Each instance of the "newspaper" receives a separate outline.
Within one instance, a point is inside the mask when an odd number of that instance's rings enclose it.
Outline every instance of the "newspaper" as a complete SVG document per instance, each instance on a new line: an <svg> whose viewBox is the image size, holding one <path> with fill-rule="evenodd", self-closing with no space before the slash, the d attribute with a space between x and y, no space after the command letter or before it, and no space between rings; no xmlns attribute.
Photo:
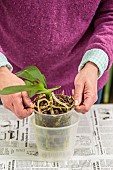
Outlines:
<svg viewBox="0 0 113 170"><path fill-rule="evenodd" d="M76 137L76 143L75 148L74 155L72 159L68 161L54 162L45 162L40 160L38 155L38 151L36 145L34 133L32 126L30 122L30 117L20 120L11 112L8 110L3 108L3 106L0 106L0 170L57 170L113 170L113 105L111 104L106 105L100 104L101 105L96 105L91 108L89 112L81 116Z"/></svg>

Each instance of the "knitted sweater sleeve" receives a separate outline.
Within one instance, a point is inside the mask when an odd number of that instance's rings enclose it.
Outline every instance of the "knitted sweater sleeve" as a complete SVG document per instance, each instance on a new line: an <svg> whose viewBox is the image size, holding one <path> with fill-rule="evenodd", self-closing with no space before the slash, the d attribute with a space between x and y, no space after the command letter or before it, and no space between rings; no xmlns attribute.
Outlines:
<svg viewBox="0 0 113 170"><path fill-rule="evenodd" d="M101 2L98 8L94 18L94 32L89 41L87 46L86 51L90 50L95 48L103 50L108 56L109 60L107 70L112 65L113 59L113 0L101 0Z"/></svg>

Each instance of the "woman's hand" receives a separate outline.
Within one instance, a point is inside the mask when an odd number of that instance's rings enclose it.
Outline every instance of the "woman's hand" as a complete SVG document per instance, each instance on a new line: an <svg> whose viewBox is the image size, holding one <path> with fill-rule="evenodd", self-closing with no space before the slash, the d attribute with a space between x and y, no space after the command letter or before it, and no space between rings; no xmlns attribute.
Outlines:
<svg viewBox="0 0 113 170"><path fill-rule="evenodd" d="M75 109L77 112L81 112L83 113L88 112L91 106L96 102L98 97L97 96L97 87L98 73L98 69L96 65L90 62L88 62L84 67L77 75L75 78L74 85L75 86L74 93L74 97L76 105L77 105Z"/></svg>
<svg viewBox="0 0 113 170"><path fill-rule="evenodd" d="M17 93L8 95L2 95L0 96L4 107L10 110L15 113L15 114L18 118L22 119L29 116L33 111L33 105L27 93L28 92L21 92ZM22 85L24 85L25 84L23 80L19 78L14 74L9 71L7 67L1 67L0 70L0 89L2 89L9 86Z"/></svg>

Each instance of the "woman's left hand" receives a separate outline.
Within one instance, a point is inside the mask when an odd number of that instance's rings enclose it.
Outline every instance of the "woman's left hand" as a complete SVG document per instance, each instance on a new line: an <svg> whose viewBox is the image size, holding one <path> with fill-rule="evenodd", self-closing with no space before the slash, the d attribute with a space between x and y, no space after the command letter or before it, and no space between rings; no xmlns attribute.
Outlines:
<svg viewBox="0 0 113 170"><path fill-rule="evenodd" d="M77 75L75 78L74 85L75 86L74 93L75 104L78 105L75 108L75 109L77 112L81 112L83 113L88 112L90 108L97 100L98 99L97 94L97 89L98 73L98 67L94 64L90 62L88 62L84 67Z"/></svg>

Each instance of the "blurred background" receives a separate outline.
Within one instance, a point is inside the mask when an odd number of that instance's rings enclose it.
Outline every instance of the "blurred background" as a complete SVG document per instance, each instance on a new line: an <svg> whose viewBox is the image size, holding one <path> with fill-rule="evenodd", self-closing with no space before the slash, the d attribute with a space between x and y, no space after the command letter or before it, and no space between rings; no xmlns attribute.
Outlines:
<svg viewBox="0 0 113 170"><path fill-rule="evenodd" d="M109 77L108 81L103 90L103 93L101 103L113 103L113 64L109 72Z"/></svg>

